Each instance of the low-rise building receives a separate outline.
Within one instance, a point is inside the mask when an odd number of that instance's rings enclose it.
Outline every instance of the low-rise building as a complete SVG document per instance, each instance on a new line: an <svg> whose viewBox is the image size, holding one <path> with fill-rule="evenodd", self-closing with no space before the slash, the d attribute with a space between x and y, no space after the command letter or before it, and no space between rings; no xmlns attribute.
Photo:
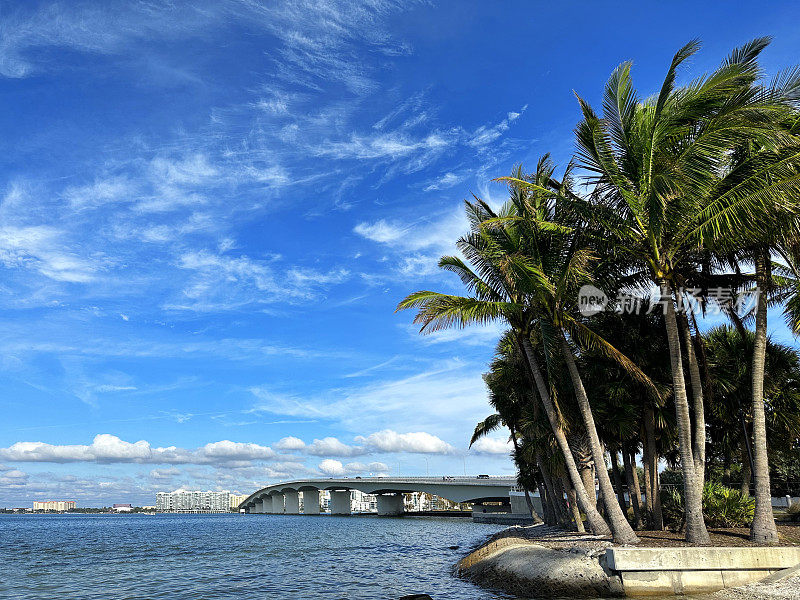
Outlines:
<svg viewBox="0 0 800 600"><path fill-rule="evenodd" d="M113 503L112 509L117 512L131 512L133 509L132 505L130 504L115 503L114 505Z"/></svg>
<svg viewBox="0 0 800 600"><path fill-rule="evenodd" d="M33 501L33 510L35 511L39 510L65 512L76 508L76 501L52 500L48 501Z"/></svg>

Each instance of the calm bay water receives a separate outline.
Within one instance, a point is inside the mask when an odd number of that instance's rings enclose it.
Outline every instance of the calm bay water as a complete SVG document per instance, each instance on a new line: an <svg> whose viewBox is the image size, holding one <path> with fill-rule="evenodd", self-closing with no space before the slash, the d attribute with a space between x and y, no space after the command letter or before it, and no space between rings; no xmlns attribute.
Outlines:
<svg viewBox="0 0 800 600"><path fill-rule="evenodd" d="M221 600L306 599L394 600L405 594L428 593L436 600L485 600L507 598L453 577L450 569L469 547L502 528L459 519L303 516L235 515L0 515L0 598L33 600L186 599ZM460 550L449 550L450 545L460 545Z"/></svg>

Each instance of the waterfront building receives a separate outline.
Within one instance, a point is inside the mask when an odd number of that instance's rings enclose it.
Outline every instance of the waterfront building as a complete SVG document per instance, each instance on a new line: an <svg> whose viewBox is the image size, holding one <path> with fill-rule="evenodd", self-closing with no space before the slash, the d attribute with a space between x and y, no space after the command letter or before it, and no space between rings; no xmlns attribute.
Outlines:
<svg viewBox="0 0 800 600"><path fill-rule="evenodd" d="M351 490L351 511L354 513L377 513L377 496L373 494L367 494L357 490Z"/></svg>
<svg viewBox="0 0 800 600"><path fill-rule="evenodd" d="M432 496L423 492L413 492L404 495L404 500L405 510L408 512L415 512L431 510L431 500Z"/></svg>
<svg viewBox="0 0 800 600"><path fill-rule="evenodd" d="M156 497L156 511L161 512L175 512L179 513L200 512L229 512L231 504L230 491L197 491L177 490L173 492L157 492Z"/></svg>
<svg viewBox="0 0 800 600"><path fill-rule="evenodd" d="M133 509L132 505L130 504L115 503L114 505L113 503L112 509L116 512L131 512Z"/></svg>
<svg viewBox="0 0 800 600"><path fill-rule="evenodd" d="M245 500L249 496L245 494L241 495L237 494L230 494L230 498L229 507L232 511L238 509L239 504Z"/></svg>
<svg viewBox="0 0 800 600"><path fill-rule="evenodd" d="M52 500L50 501L33 501L33 510L35 511L39 510L52 511L65 512L76 508L76 501Z"/></svg>

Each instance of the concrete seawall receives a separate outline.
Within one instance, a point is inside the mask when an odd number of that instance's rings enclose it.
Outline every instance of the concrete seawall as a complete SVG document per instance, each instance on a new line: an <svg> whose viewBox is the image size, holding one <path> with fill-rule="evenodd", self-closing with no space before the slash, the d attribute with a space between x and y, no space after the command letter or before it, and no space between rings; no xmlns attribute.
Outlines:
<svg viewBox="0 0 800 600"><path fill-rule="evenodd" d="M461 560L457 566L458 574L481 584L525 597L567 597L571 598L665 596L706 593L753 583L800 563L800 547L668 548L613 548L583 551L578 547L567 549L555 549L516 537L502 537L480 547Z"/></svg>
<svg viewBox="0 0 800 600"><path fill-rule="evenodd" d="M732 548L611 548L606 551L605 559L607 568L621 577L626 596L645 596L706 593L756 582L772 574L800 563L800 547L736 547Z"/></svg>

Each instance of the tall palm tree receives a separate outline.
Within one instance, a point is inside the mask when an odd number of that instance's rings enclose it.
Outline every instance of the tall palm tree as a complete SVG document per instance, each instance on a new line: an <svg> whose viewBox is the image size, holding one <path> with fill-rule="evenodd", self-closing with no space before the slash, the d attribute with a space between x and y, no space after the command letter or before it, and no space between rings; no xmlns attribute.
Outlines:
<svg viewBox="0 0 800 600"><path fill-rule="evenodd" d="M590 270L594 256L571 209L571 203L560 200L575 195L569 186L571 167L559 183L553 177L554 167L546 154L539 162L530 183L519 176L508 179L511 195L504 217L486 220L484 226L502 226L513 230L513 235L522 237L525 244L525 266L529 281L530 296L538 309L541 338L552 354L559 354L566 367L586 433L593 461L596 466L601 498L615 539L620 543L633 544L639 541L615 496L614 489L606 467L604 448L600 440L588 396L575 359L577 345L570 342L578 340L607 353L646 381L646 377L628 359L590 329L577 316L577 296L581 285L592 281ZM523 193L527 187L531 193ZM553 188L549 194L544 190Z"/></svg>
<svg viewBox="0 0 800 600"><path fill-rule="evenodd" d="M701 385L692 386L695 421L693 425L684 374L684 357L681 348L681 328L676 311L676 274L691 255L739 227L746 231L747 216L764 209L769 203L785 201L782 197L793 184L785 164L762 165L755 173L731 186L720 184L720 173L725 171L731 151L746 140L763 140L780 134L775 126L775 103L753 84L761 77L756 58L769 41L762 37L736 50L717 70L680 88L675 85L678 67L700 47L696 40L677 51L657 97L640 102L631 82L629 62L618 67L609 80L603 98L603 119L579 97L583 118L576 129L580 165L589 172L594 194L590 204L603 231L603 238L618 252L628 253L659 288L668 341L681 464L684 481L687 541L697 544L710 543L702 513L703 461L706 433L703 421L704 409Z"/></svg>
<svg viewBox="0 0 800 600"><path fill-rule="evenodd" d="M530 272L525 254L525 241L512 227L486 228L483 223L492 219L510 217L510 213L495 214L483 201L465 202L472 231L459 239L457 246L474 268L458 257L446 256L439 260L440 267L456 273L472 294L468 296L448 295L430 291L422 291L411 294L399 303L397 310L418 309L414 322L421 323L421 331L428 332L450 327L501 320L512 329L521 354L525 359L565 464L569 479L576 493L577 503L586 516L590 529L597 534L611 534L608 524L590 501L582 482L565 433L560 412L552 397L531 341L531 336L538 318L538 307L530 302ZM512 193L523 193L517 188L513 188Z"/></svg>
<svg viewBox="0 0 800 600"><path fill-rule="evenodd" d="M517 352L509 335L505 334L498 344L496 355L490 366L490 371L483 377L489 392L488 403L498 411L477 424L469 443L470 447L481 438L502 426L508 429L514 451L513 455L520 472L519 480L523 488L527 505L533 519L538 523L544 522L534 508L528 489L523 483L523 474L528 466L522 455L520 441L522 420L529 388L516 355Z"/></svg>

